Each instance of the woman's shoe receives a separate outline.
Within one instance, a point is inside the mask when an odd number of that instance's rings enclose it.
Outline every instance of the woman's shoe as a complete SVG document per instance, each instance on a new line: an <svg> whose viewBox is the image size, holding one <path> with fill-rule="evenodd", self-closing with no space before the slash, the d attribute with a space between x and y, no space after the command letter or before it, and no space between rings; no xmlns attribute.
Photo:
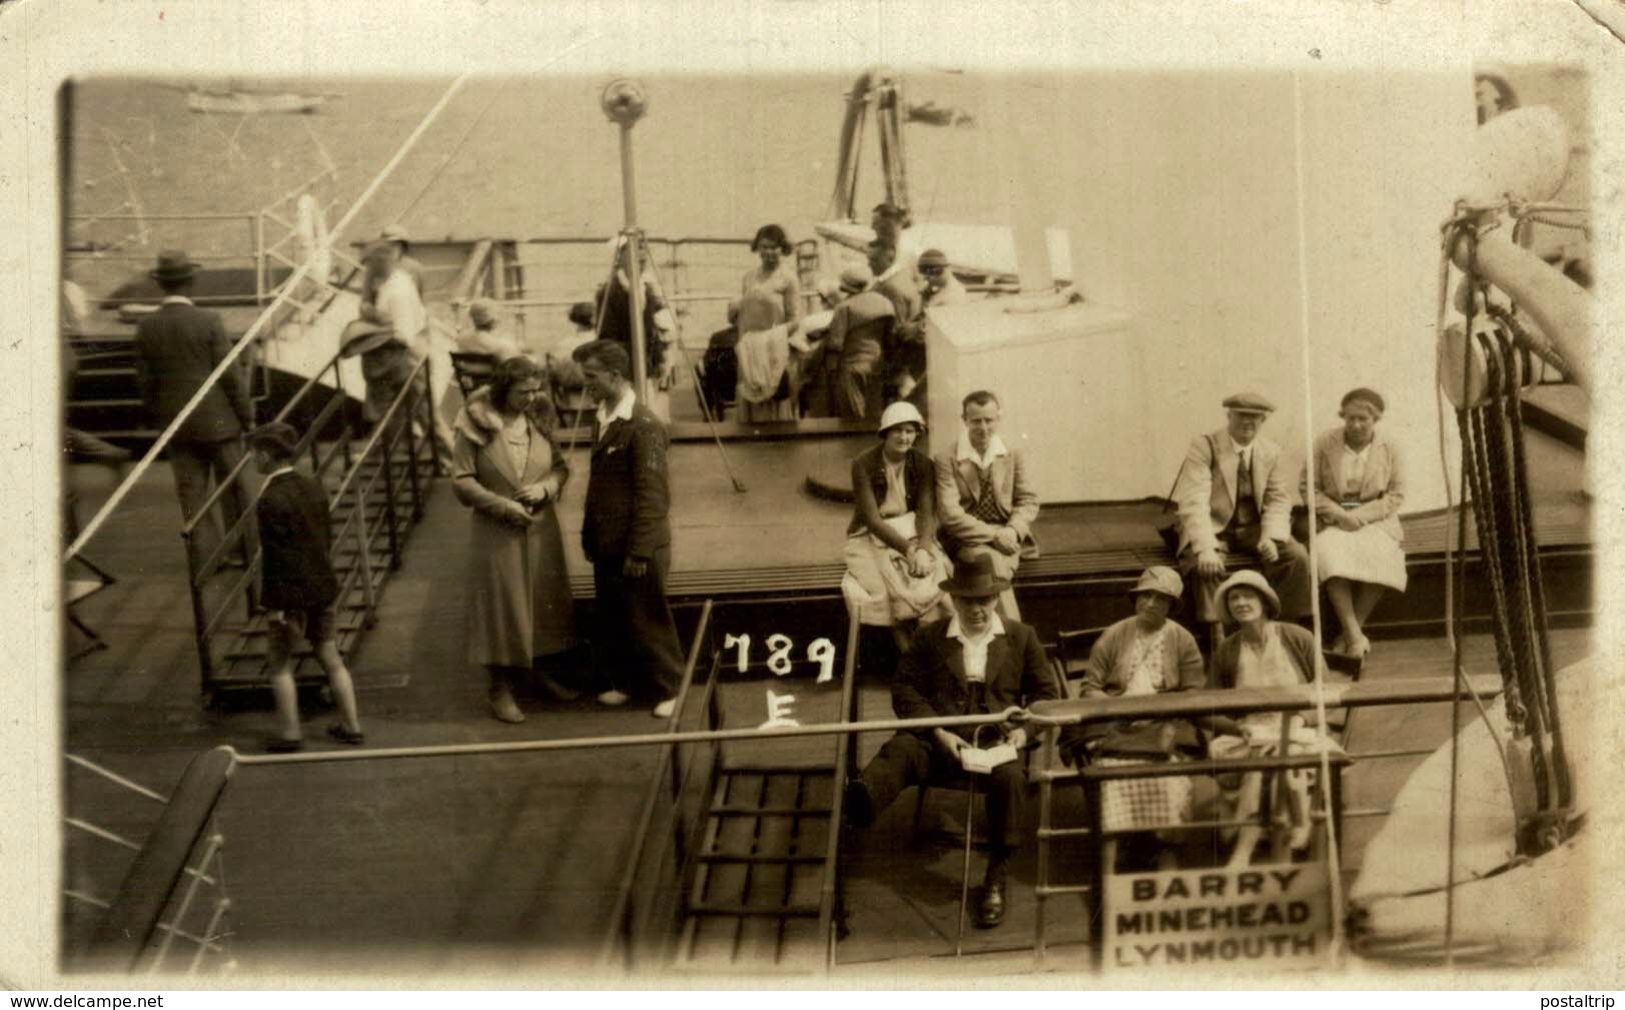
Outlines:
<svg viewBox="0 0 1625 1010"><path fill-rule="evenodd" d="M266 740L263 748L269 753L278 754L300 752L304 746L302 738L272 737Z"/></svg>
<svg viewBox="0 0 1625 1010"><path fill-rule="evenodd" d="M500 683L491 687L490 696L490 702L493 716L500 721L513 724L523 723L525 716L517 705L510 688L506 683Z"/></svg>

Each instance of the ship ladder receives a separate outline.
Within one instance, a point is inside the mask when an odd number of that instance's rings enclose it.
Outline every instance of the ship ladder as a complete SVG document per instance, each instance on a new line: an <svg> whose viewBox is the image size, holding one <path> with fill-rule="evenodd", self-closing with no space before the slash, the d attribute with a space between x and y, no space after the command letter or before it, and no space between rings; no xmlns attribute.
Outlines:
<svg viewBox="0 0 1625 1010"><path fill-rule="evenodd" d="M856 734L838 734L828 748L829 764L789 765L760 760L732 763L719 758L681 911L677 942L668 968L708 973L773 968L814 973L830 968L841 917L839 878L842 785L855 761ZM838 717L842 725L855 721L855 663L858 623L850 613Z"/></svg>

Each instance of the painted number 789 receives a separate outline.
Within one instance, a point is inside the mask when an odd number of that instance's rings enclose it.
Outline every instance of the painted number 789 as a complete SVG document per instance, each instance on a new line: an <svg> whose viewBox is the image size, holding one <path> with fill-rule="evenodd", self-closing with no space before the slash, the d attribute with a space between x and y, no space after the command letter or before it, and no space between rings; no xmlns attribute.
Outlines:
<svg viewBox="0 0 1625 1010"><path fill-rule="evenodd" d="M773 634L766 639L765 644L769 650L766 664L769 671L780 677L787 675L793 668L790 656L795 644L787 635ZM809 662L819 664L819 673L815 683L824 683L833 679L836 649L829 638L818 638L807 646L806 657ZM741 674L747 671L752 638L749 634L727 634L724 640L724 649L734 649L736 653L736 667Z"/></svg>

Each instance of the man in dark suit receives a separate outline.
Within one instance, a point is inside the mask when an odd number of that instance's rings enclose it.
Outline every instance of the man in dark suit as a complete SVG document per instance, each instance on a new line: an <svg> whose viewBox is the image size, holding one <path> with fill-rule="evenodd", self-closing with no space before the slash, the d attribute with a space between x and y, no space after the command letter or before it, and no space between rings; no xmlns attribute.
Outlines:
<svg viewBox="0 0 1625 1010"><path fill-rule="evenodd" d="M583 551L594 566L597 664L609 684L598 700L609 705L625 704L630 687L654 688L661 700L652 713L659 718L670 717L682 674L683 657L664 587L670 561L669 486L667 467L668 434L658 418L637 399L630 381L630 357L620 343L601 339L577 348L572 357L581 365L588 395L599 403L582 532ZM633 671L640 671L646 682L636 685Z"/></svg>
<svg viewBox="0 0 1625 1010"><path fill-rule="evenodd" d="M188 296L198 266L181 250L161 252L156 269L149 273L165 294L158 310L139 322L136 337L136 366L143 402L153 424L166 429L232 347L219 314L195 307ZM184 518L190 520L200 509L210 493L211 482L225 481L245 455L240 436L254 424L247 373L240 360L227 370L181 425L167 449ZM245 512L248 495L241 475L221 498L225 528L230 529ZM195 529L196 558L201 562L214 552L222 534L211 517ZM243 560L252 557L255 535L251 525L243 530Z"/></svg>
<svg viewBox="0 0 1625 1010"><path fill-rule="evenodd" d="M893 710L900 720L993 713L1058 697L1057 685L1034 628L998 617L996 603L1010 583L996 576L990 558L980 554L961 564L955 575L940 585L952 598L955 617L920 627L899 666L892 684ZM961 767L961 751L971 746L974 727L937 728L897 733L847 788L846 806L853 825L866 828L906 787L951 778ZM977 786L986 793L991 851L976 915L977 926L988 929L1003 920L1008 861L1021 843L1026 798L1023 763L1018 757L977 778ZM1004 739L1020 752L1030 743L1023 728L1003 726Z"/></svg>

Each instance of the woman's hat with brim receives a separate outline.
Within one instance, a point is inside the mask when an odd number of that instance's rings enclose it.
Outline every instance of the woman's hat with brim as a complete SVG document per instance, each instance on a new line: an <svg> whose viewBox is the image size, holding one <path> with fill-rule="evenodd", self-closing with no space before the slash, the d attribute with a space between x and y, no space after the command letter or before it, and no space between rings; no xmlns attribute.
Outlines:
<svg viewBox="0 0 1625 1010"><path fill-rule="evenodd" d="M1131 596L1146 592L1156 592L1169 598L1176 606L1181 599L1184 591L1183 581L1176 571L1166 566L1158 565L1150 567L1143 572L1130 592Z"/></svg>
<svg viewBox="0 0 1625 1010"><path fill-rule="evenodd" d="M898 401L888 405L882 413L877 431L882 436L891 428L903 423L913 423L919 426L923 433L926 427L924 419L914 405L906 401Z"/></svg>
<svg viewBox="0 0 1625 1010"><path fill-rule="evenodd" d="M174 249L159 252L156 268L149 272L149 276L155 281L175 281L188 279L202 268L202 264L190 260L186 252L182 250Z"/></svg>
<svg viewBox="0 0 1625 1010"><path fill-rule="evenodd" d="M1221 606L1225 620L1229 621L1228 606L1228 596L1231 590L1244 587L1255 590L1265 601L1267 616L1273 618L1279 615L1281 608L1279 597L1261 572L1251 569L1244 569L1231 574L1217 589L1215 595Z"/></svg>
<svg viewBox="0 0 1625 1010"><path fill-rule="evenodd" d="M979 553L967 560L960 562L953 576L939 583L939 588L953 596L976 598L995 597L1011 587L1010 581L996 576L991 557Z"/></svg>

